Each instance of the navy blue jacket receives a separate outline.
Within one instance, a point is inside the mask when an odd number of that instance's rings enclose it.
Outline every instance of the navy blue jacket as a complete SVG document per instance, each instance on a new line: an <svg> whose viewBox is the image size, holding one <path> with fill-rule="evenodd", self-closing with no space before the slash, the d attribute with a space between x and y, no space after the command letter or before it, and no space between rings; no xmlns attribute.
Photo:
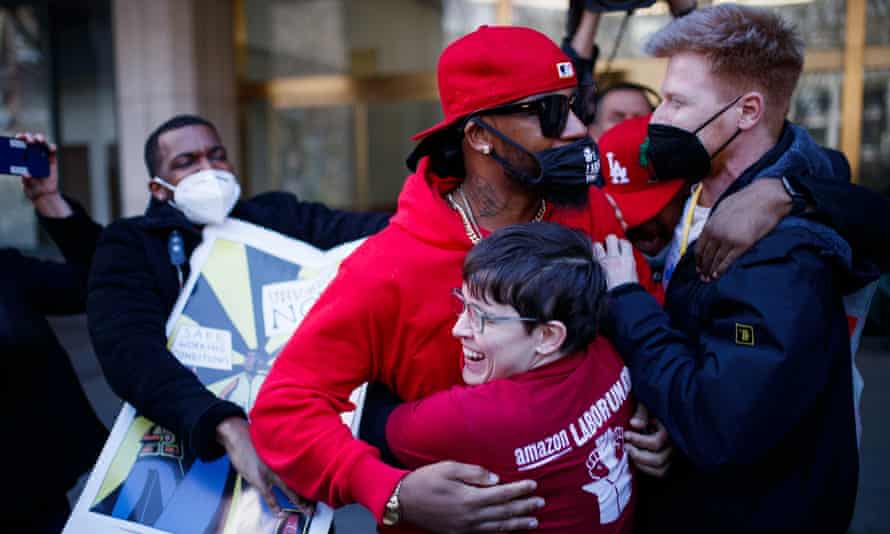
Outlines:
<svg viewBox="0 0 890 534"><path fill-rule="evenodd" d="M3 383L0 389L0 402L5 408L3 438L0 442L0 455L6 459L4 471L8 481L0 527L3 532L30 532L37 529L36 525L53 520L60 503L66 505L66 492L72 488L80 476L92 467L107 436L107 431L94 412L82 389L70 360L46 319L46 315L70 315L84 313L88 270L101 227L91 220L81 207L69 199L74 214L65 218L38 218L66 258L66 264L26 256L13 249L0 249L0 348Z"/></svg>
<svg viewBox="0 0 890 534"><path fill-rule="evenodd" d="M190 452L205 460L217 457L225 451L216 441L215 429L219 422L230 416L245 416L243 410L233 403L219 399L202 385L195 375L180 363L166 347L165 325L180 292L178 275L168 256L168 241L172 230L180 230L188 258L201 240L201 228L188 221L182 213L168 204L152 199L144 215L116 221L107 227L97 248L90 277L87 307L89 327L95 350L109 384L117 395L133 405L141 414L171 430L190 447ZM235 205L231 216L306 242L323 249L373 234L388 224L389 215L382 213L361 214L332 210L320 204L301 202L290 193L266 193ZM187 263L182 278L188 279Z"/></svg>
<svg viewBox="0 0 890 534"><path fill-rule="evenodd" d="M681 454L669 474L647 498L640 515L641 522L664 532L758 532L763 530L845 532L852 516L858 473L858 456L854 426L849 340L842 296L877 276L877 270L854 264L849 244L826 226L799 218L788 218L734 263L715 283L701 283L695 270L693 246L680 262L668 288L664 310L636 283L617 288L611 293L610 316L614 342L630 369L636 395L667 428ZM830 160L802 130L788 124L777 145L737 179L722 198L749 184L757 176L831 176Z"/></svg>

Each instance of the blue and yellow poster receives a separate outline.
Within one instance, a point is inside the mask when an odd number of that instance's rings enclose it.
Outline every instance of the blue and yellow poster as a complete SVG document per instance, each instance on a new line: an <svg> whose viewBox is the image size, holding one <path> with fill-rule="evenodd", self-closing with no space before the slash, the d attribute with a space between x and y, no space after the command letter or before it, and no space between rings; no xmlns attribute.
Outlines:
<svg viewBox="0 0 890 534"><path fill-rule="evenodd" d="M244 222L229 219L223 225L205 228L202 242L190 259L191 274L167 323L168 349L216 395L250 410L262 383L283 346L335 274L340 262L361 243L353 242L326 252ZM64 532L115 532L235 534L245 533L292 534L321 534L329 531L333 511L319 503L311 514L300 510L278 492L279 501L286 513L279 517L271 514L260 494L239 476L225 456L209 463L190 456L179 438L170 431L138 414L131 406L125 405ZM352 393L356 411L343 414L343 421L356 432L364 393L363 387Z"/></svg>

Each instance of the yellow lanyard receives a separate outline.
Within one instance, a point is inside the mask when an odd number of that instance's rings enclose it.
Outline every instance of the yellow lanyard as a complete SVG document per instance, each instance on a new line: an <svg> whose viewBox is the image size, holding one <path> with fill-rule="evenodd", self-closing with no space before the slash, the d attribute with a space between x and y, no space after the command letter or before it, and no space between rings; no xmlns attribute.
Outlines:
<svg viewBox="0 0 890 534"><path fill-rule="evenodd" d="M680 259L685 255L688 245L689 236L693 222L695 210L702 190L701 183L699 183L693 186L692 194L689 201L689 206L684 218L680 248Z"/></svg>

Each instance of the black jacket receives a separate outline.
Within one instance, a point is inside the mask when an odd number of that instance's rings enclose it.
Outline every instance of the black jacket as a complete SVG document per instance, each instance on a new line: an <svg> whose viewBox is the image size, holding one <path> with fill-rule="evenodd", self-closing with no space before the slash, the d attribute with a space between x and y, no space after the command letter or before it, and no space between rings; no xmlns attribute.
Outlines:
<svg viewBox="0 0 890 534"><path fill-rule="evenodd" d="M152 199L144 216L122 219L107 227L97 248L90 277L87 309L89 328L97 355L112 389L145 416L171 430L188 444L189 450L205 460L217 457L225 451L216 442L215 429L219 422L230 416L245 416L244 411L233 403L219 399L202 385L195 375L180 363L166 347L165 324L180 292L178 276L168 254L168 239L173 230L180 230L188 258L201 240L201 229L187 220L182 213L168 204ZM284 193L267 193L236 204L231 216L309 243L323 249L373 234L388 224L389 215L381 213L360 214L331 210L321 204L300 202L293 195ZM188 278L188 264L182 276Z"/></svg>
<svg viewBox="0 0 890 534"><path fill-rule="evenodd" d="M845 532L851 518L856 494L858 455L854 425L850 347L842 296L875 278L878 272L867 265L855 265L849 245L835 231L812 221L789 217L732 265L725 274L713 283L701 283L695 270L693 246L678 265L667 291L664 310L635 283L612 291L610 313L616 346L629 365L636 395L667 428L681 454L667 477L646 500L639 519L656 530L670 532L755 532L768 531ZM724 195L731 194L757 177L792 172L802 176L825 169L811 163L820 157L789 126L776 146L742 175Z"/></svg>
<svg viewBox="0 0 890 534"><path fill-rule="evenodd" d="M32 523L65 496L81 475L92 467L107 436L107 430L97 417L83 392L68 355L58 341L46 319L45 315L68 315L84 313L89 264L101 229L78 205L69 200L75 213L63 219L40 218L40 222L63 252L67 264L26 257L14 249L0 249L0 347L3 365L3 383L0 398L7 414L0 446L0 455L6 459L4 468L8 489L0 525L11 525L21 522Z"/></svg>

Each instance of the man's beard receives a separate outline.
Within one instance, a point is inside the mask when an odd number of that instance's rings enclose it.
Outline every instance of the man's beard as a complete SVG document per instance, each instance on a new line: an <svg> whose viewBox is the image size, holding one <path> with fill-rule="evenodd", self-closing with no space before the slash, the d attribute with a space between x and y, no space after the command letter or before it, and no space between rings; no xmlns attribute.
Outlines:
<svg viewBox="0 0 890 534"><path fill-rule="evenodd" d="M556 185L549 183L545 175L539 184L530 184L517 175L509 167L502 167L508 177L527 191L556 206L573 209L580 209L586 207L588 203L589 184L583 183L576 185ZM522 152L506 146L504 158L516 169L530 176L537 176L540 169L535 159L528 154Z"/></svg>

